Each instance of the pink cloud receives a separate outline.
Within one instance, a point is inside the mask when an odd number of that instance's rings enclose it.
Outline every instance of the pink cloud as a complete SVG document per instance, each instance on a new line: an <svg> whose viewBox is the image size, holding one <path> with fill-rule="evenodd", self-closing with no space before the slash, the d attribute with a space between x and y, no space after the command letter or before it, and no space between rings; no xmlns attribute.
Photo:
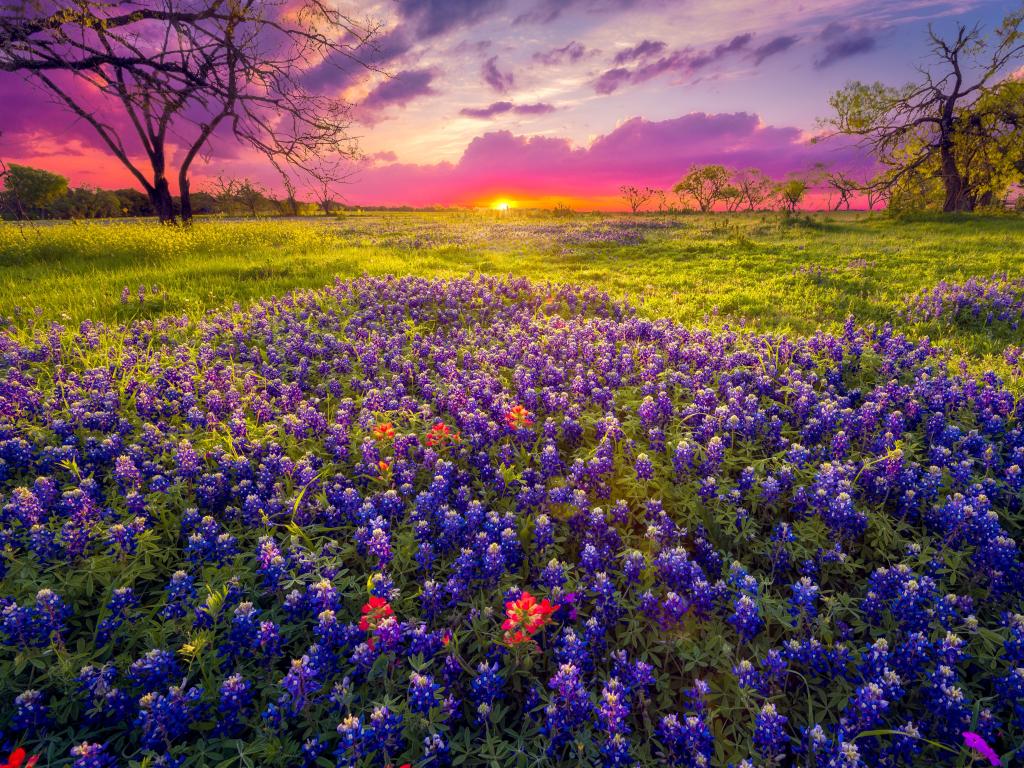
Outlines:
<svg viewBox="0 0 1024 768"><path fill-rule="evenodd" d="M841 168L864 167L864 157L847 142L810 143L803 132L794 127L764 125L753 113L708 114L699 112L657 122L635 116L583 147L557 136L522 136L506 130L486 132L470 141L458 161L433 164L400 163L392 151L373 154L344 188L346 200L362 205L473 205L501 195L523 200L563 197L577 200L580 206L614 206L621 184L649 185L667 190L695 163L721 163L738 168L755 166L778 178L820 162ZM8 86L3 94L23 99L26 108L14 112L24 116L33 103L35 125L17 123L17 131L0 135L0 156L69 175L72 184L91 184L111 187L131 185L130 177L83 124L75 124L56 108L40 105L37 94ZM196 190L204 187L203 181L223 173L249 176L276 190L280 183L262 157L223 136L216 136L211 147L211 159L196 170ZM518 105L507 109L512 112L542 111L540 105ZM405 96L420 89L407 82L393 97ZM59 140L51 126L64 126Z"/></svg>
<svg viewBox="0 0 1024 768"><path fill-rule="evenodd" d="M573 146L567 139L541 136L525 137L506 131L489 132L472 140L458 162L433 165L396 164L380 165L363 170L348 188L347 197L354 203L369 205L408 204L417 206L475 204L497 195L533 199L556 196L595 200L616 197L621 184L649 185L665 189L671 187L693 163L721 163L738 168L757 166L776 178L807 169L819 162L843 168L863 166L862 154L847 143L811 143L797 128L765 126L750 113L718 114L694 113L660 122L635 117L584 147Z"/></svg>

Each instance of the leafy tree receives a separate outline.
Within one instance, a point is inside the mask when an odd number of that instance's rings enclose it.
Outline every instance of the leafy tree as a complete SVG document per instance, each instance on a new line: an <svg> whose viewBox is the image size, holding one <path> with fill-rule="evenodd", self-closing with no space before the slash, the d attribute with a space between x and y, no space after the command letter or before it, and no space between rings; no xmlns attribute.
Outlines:
<svg viewBox="0 0 1024 768"><path fill-rule="evenodd" d="M151 201L147 195L135 189L118 189L113 191L117 196L119 200L119 208L123 216L136 217L152 216L155 215L155 210L152 205ZM198 195L194 193L193 198L193 205Z"/></svg>
<svg viewBox="0 0 1024 768"><path fill-rule="evenodd" d="M778 185L777 192L782 202L785 209L794 213L804 197L808 189L808 182L800 178L792 178Z"/></svg>
<svg viewBox="0 0 1024 768"><path fill-rule="evenodd" d="M929 28L932 67L921 68L921 81L900 87L852 82L829 99L836 115L824 122L837 133L859 137L861 143L888 169L873 182L905 192L920 187L920 178L936 178L941 184L943 211L970 211L1005 194L1008 178L1024 174L1024 106L1020 81L1010 75L1024 57L1024 8L1006 17L991 39L984 37L979 26L958 25L955 36L944 37Z"/></svg>
<svg viewBox="0 0 1024 768"><path fill-rule="evenodd" d="M727 211L732 212L739 210L743 203L744 197L740 188L734 185L730 184L724 187L720 194L720 199L725 205Z"/></svg>
<svg viewBox="0 0 1024 768"><path fill-rule="evenodd" d="M673 190L685 206L688 200L694 201L702 212L711 211L716 203L722 199L723 190L729 185L730 177L729 171L722 165L713 164L701 166L693 165L683 179L674 186Z"/></svg>
<svg viewBox="0 0 1024 768"><path fill-rule="evenodd" d="M48 205L68 192L68 179L57 174L27 166L11 163L3 176L4 184L4 203L18 219L28 218L32 215L43 215Z"/></svg>
<svg viewBox="0 0 1024 768"><path fill-rule="evenodd" d="M309 85L309 62L340 68L360 59L362 49L378 30L375 24L358 22L323 0L122 0L113 4L93 0L50 0L46 2L15 2L0 6L0 71L19 72L38 84L79 119L90 125L117 159L127 167L147 193L161 221L173 221L176 215L169 185L169 140L175 144L181 217L187 222L192 216L189 182L190 166L218 131L267 155L277 169L316 176L333 173L330 158L342 159L356 150L349 132L349 105ZM119 111L132 129L123 134L111 116ZM149 168L136 164L137 147L148 161Z"/></svg>
<svg viewBox="0 0 1024 768"><path fill-rule="evenodd" d="M630 207L632 213L635 214L649 201L655 196L656 190L650 187L639 188L635 186L629 186L623 185L620 189L621 195Z"/></svg>
<svg viewBox="0 0 1024 768"><path fill-rule="evenodd" d="M77 219L111 218L122 215L120 198L112 191L85 187L79 187L70 190L63 196L54 201L49 207L52 214L58 218Z"/></svg>

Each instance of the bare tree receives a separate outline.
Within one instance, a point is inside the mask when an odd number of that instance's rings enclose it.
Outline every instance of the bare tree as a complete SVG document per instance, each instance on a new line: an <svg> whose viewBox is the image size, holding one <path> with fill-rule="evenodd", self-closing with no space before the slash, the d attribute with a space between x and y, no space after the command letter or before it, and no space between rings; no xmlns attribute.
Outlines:
<svg viewBox="0 0 1024 768"><path fill-rule="evenodd" d="M869 183L863 186L869 211L874 210L876 206L888 202L891 194L891 188L883 184Z"/></svg>
<svg viewBox="0 0 1024 768"><path fill-rule="evenodd" d="M632 213L635 214L655 195L656 191L652 187L639 188L635 186L629 186L623 185L620 189L621 195L630 207Z"/></svg>
<svg viewBox="0 0 1024 768"><path fill-rule="evenodd" d="M931 58L937 66L919 68L922 81L897 88L853 82L830 98L836 115L824 123L839 133L853 136L889 169L873 183L896 187L909 175L919 170L940 179L943 187L943 211L970 211L978 204L981 191L972 181L966 157L998 138L980 107L993 100L1005 111L1007 100L986 98L1001 89L1012 86L1011 71L1024 56L1024 9L1006 17L992 40L985 39L979 26L958 25L954 36L944 37L929 28ZM1019 124L1024 112L1019 98L1015 98L1016 117L1009 122Z"/></svg>
<svg viewBox="0 0 1024 768"><path fill-rule="evenodd" d="M309 65L362 64L362 50L379 29L375 22L355 20L327 0L127 0L111 4L94 0L16 0L0 7L0 71L19 72L45 89L56 101L92 127L112 153L131 172L149 196L162 222L175 220L168 178L170 149L179 160L177 175L183 221L191 218L188 171L219 129L267 156L279 171L311 174L329 172L324 156L344 157L355 149L349 130L349 105L306 84ZM149 164L148 171L132 160L136 145L140 146Z"/></svg>
<svg viewBox="0 0 1024 768"><path fill-rule="evenodd" d="M768 202L774 196L776 189L776 184L769 176L759 169L755 168L748 168L737 172L734 177L733 183L739 189L748 210L753 211Z"/></svg>
<svg viewBox="0 0 1024 768"><path fill-rule="evenodd" d="M218 203L219 207L222 211L229 212L240 210L248 212L251 216L256 217L262 204L269 201L266 189L261 185L246 178L238 179L222 176L218 176L212 186L211 193Z"/></svg>
<svg viewBox="0 0 1024 768"><path fill-rule="evenodd" d="M296 196L296 190L295 185L291 178L286 174L282 174L282 182L285 188L286 195L284 199L279 202L282 212L287 215L295 216L299 216L299 202Z"/></svg>
<svg viewBox="0 0 1024 768"><path fill-rule="evenodd" d="M313 190L317 203L325 215L330 215L340 204L339 200L344 198L336 192L336 183L331 180L322 180Z"/></svg>

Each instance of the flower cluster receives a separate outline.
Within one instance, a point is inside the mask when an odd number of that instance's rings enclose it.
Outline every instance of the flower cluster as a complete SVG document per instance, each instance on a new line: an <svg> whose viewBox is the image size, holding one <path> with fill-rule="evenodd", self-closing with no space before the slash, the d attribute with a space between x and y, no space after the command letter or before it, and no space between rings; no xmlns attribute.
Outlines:
<svg viewBox="0 0 1024 768"><path fill-rule="evenodd" d="M962 325L979 324L987 326L1000 325L1016 330L1024 317L1024 279L1009 277L1007 273L998 273L987 278L971 277L962 282L952 282L942 281L930 290L926 289L907 299L904 316L913 323L934 320Z"/></svg>
<svg viewBox="0 0 1024 768"><path fill-rule="evenodd" d="M510 644L519 644L529 641L550 621L550 617L556 612L558 606L554 606L545 598L538 602L529 592L523 592L519 598L506 603L506 617L501 626L505 633L505 640Z"/></svg>

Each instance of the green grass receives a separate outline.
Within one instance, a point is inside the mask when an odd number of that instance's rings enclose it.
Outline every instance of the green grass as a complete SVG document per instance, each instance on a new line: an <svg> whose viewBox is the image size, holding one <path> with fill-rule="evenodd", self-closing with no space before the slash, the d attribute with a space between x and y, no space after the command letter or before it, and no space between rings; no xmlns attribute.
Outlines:
<svg viewBox="0 0 1024 768"><path fill-rule="evenodd" d="M676 217L672 228L643 230L643 243L628 245L609 243L565 244L554 234L536 228L586 229L607 220L590 214L567 220L535 216L466 214L352 214L333 220L200 221L187 230L161 227L153 223L60 223L37 225L0 224L0 314L24 328L41 320L76 324L84 319L118 322L170 313L195 315L226 303L243 303L360 274L464 275L470 271L519 275L542 281L590 283L641 306L644 312L700 324L711 315L763 330L804 333L837 327L852 312L861 322L898 322L904 296L943 279L1024 271L1024 219L1011 216L898 220L879 214L819 214L789 220L776 215L748 214ZM979 362L990 361L1021 335L1008 330L966 329L931 324L910 329ZM139 285L147 286L145 301L137 301ZM133 298L122 304L121 293L127 286Z"/></svg>

